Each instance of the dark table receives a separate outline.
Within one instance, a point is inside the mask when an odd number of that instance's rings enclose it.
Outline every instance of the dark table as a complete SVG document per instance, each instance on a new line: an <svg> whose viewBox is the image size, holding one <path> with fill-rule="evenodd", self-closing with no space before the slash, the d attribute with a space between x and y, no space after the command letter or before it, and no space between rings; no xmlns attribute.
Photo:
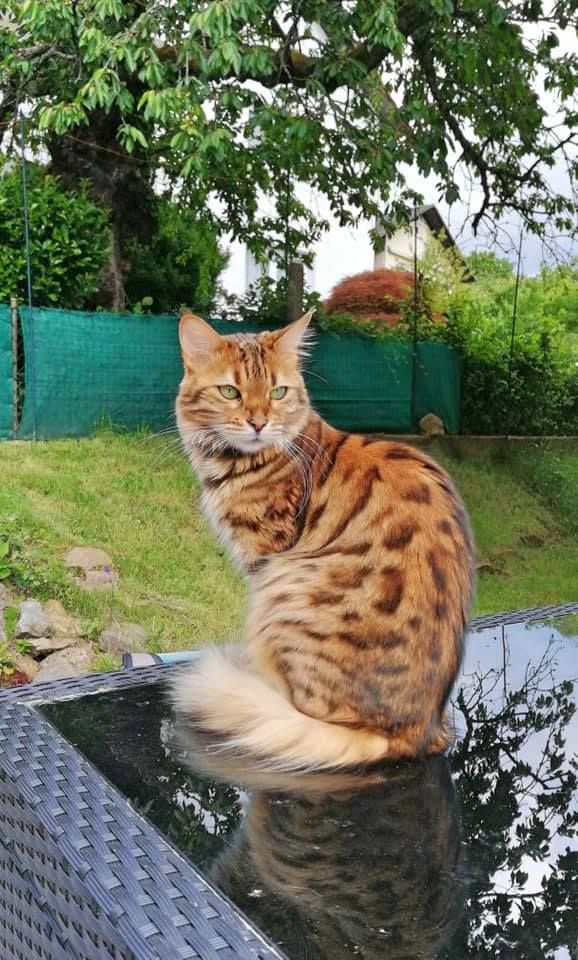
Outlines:
<svg viewBox="0 0 578 960"><path fill-rule="evenodd" d="M459 736L449 756L387 766L337 789L329 782L313 789L250 789L211 779L191 767L185 750L174 741L172 715L164 697L164 683L181 666L162 666L0 691L0 958L26 960L169 960L289 957L293 960L491 960L575 960L578 956L577 748L578 732L573 683L578 676L578 603L561 606L479 619L471 624L464 667L452 699L452 718Z"/></svg>

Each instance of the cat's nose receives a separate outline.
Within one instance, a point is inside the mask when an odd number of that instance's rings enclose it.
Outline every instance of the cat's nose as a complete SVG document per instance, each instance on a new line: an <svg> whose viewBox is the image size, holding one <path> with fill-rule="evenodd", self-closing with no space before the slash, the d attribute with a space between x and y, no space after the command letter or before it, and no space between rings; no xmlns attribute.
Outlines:
<svg viewBox="0 0 578 960"><path fill-rule="evenodd" d="M259 434L263 429L266 425L268 421L265 416L253 415L247 419L248 424L253 427L256 433Z"/></svg>

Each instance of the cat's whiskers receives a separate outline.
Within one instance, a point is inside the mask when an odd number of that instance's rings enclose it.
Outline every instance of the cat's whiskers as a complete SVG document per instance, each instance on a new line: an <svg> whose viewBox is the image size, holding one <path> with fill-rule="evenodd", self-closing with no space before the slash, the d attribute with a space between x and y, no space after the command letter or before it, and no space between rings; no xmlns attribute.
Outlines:
<svg viewBox="0 0 578 960"><path fill-rule="evenodd" d="M157 454L152 463L153 468L157 468L169 462L174 458L182 454L182 442L180 436L176 436L165 440L163 447Z"/></svg>
<svg viewBox="0 0 578 960"><path fill-rule="evenodd" d="M318 455L325 460L326 463L329 463L329 458L326 452L318 442L311 436L302 432L300 432L295 435L294 439L298 438L302 441L306 441L312 445L314 450L313 459Z"/></svg>
<svg viewBox="0 0 578 960"><path fill-rule="evenodd" d="M282 438L281 441L283 451L295 465L298 469L303 479L303 496L301 505L295 517L300 517L306 508L312 493L312 477L311 468L312 460L302 449L286 438Z"/></svg>
<svg viewBox="0 0 578 960"><path fill-rule="evenodd" d="M167 436L173 434L178 436L178 426L172 426L136 439L139 444L152 442L159 438L162 438Z"/></svg>

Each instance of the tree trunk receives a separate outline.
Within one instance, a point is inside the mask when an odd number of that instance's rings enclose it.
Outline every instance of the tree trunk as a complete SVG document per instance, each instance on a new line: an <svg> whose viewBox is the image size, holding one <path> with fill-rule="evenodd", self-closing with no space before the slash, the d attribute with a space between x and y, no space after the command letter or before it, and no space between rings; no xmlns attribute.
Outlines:
<svg viewBox="0 0 578 960"><path fill-rule="evenodd" d="M114 112L95 111L91 114L89 126L78 131L78 135L53 136L48 144L51 159L50 172L59 177L64 189L75 188L83 180L88 182L92 198L109 212L112 238L109 260L103 272L102 281L90 305L116 311L125 307L124 278L130 266L129 252L131 242L147 242L155 230L154 197L151 173L147 162L136 154L130 155L123 151L116 138L117 130L122 118Z"/></svg>
<svg viewBox="0 0 578 960"><path fill-rule="evenodd" d="M293 322L301 317L303 313L304 287L304 268L303 263L297 261L293 261L288 264L287 273L287 323Z"/></svg>

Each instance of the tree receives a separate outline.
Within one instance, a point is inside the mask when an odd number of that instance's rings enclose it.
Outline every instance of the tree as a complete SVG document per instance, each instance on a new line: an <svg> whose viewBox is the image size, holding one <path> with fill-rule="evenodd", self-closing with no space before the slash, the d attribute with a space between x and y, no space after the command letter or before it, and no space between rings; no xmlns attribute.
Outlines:
<svg viewBox="0 0 578 960"><path fill-rule="evenodd" d="M471 175L482 197L473 224L515 210L530 231L543 232L550 220L558 231L573 229L573 197L556 191L549 181L549 169L560 159L576 174L578 64L573 53L560 49L561 31L578 23L574 0L547 5L540 0L464 0L458 6L450 0L356 0L118 0L5 0L0 43L0 122L10 125L20 107L27 107L30 140L48 147L56 172L91 178L97 197L113 211L114 246L113 282L121 282L120 249L126 237L143 240L151 230L149 203L154 175L164 173L186 201L205 211L212 199L213 219L262 255L285 257L303 241L317 238L325 223L298 197L297 182L309 184L325 196L341 224L352 223L361 214L392 223L406 216L416 197L405 182L407 164L436 177L440 194L450 203L460 196L459 166ZM558 104L556 118L550 121L539 96L543 87ZM265 193L273 200L270 212L260 213L259 199Z"/></svg>
<svg viewBox="0 0 578 960"><path fill-rule="evenodd" d="M506 258L498 257L493 251L474 251L466 257L466 261L469 268L477 281L491 281L507 279L511 279L514 272L512 262Z"/></svg>

